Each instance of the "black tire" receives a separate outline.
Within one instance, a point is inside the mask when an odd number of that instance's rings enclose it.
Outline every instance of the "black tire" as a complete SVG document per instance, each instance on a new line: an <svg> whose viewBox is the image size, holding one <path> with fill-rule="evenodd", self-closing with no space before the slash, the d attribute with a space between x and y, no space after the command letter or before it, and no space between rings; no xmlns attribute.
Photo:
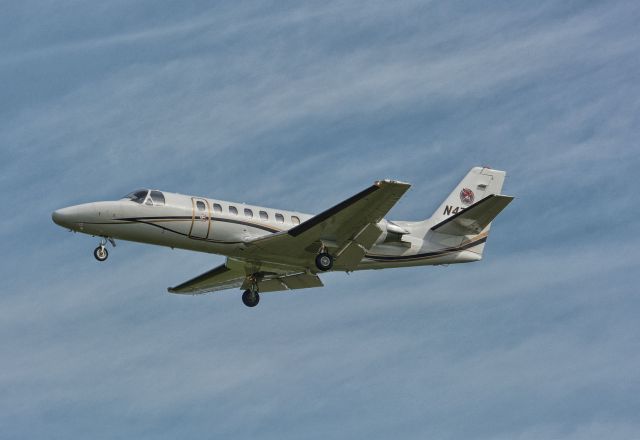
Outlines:
<svg viewBox="0 0 640 440"><path fill-rule="evenodd" d="M322 271L326 271L330 270L333 266L334 259L333 258L330 254L324 252L317 255L315 261L317 268Z"/></svg>
<svg viewBox="0 0 640 440"><path fill-rule="evenodd" d="M105 246L98 246L94 251L94 256L97 260L101 262L105 261L108 257L108 252Z"/></svg>
<svg viewBox="0 0 640 440"><path fill-rule="evenodd" d="M242 301L246 307L254 307L259 304L260 298L258 292L254 292L250 290L245 290L242 295Z"/></svg>

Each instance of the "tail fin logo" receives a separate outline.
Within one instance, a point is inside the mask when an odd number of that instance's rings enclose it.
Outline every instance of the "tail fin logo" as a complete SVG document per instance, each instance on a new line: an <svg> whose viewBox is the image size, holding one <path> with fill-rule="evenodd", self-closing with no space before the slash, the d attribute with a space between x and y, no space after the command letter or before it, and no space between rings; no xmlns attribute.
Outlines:
<svg viewBox="0 0 640 440"><path fill-rule="evenodd" d="M460 199L463 204L468 205L472 204L474 202L475 196L472 190L467 188L463 188L460 193Z"/></svg>

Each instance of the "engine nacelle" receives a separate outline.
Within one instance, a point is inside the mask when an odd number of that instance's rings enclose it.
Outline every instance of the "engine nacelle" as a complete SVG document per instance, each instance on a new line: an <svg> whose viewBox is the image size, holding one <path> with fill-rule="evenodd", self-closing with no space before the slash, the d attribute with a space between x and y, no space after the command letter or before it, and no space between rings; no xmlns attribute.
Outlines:
<svg viewBox="0 0 640 440"><path fill-rule="evenodd" d="M407 230L393 223L384 219L376 225L382 230L382 234L378 238L374 244L381 244L387 242L402 241L402 236L410 233Z"/></svg>

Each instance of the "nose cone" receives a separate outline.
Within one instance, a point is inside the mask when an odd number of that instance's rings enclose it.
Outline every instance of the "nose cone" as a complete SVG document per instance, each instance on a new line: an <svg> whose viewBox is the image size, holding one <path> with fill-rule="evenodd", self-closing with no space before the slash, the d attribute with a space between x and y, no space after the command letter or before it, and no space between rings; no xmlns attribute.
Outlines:
<svg viewBox="0 0 640 440"><path fill-rule="evenodd" d="M59 209L52 213L52 220L57 224L62 227L71 228L76 219L76 211L75 207L69 207L65 208Z"/></svg>

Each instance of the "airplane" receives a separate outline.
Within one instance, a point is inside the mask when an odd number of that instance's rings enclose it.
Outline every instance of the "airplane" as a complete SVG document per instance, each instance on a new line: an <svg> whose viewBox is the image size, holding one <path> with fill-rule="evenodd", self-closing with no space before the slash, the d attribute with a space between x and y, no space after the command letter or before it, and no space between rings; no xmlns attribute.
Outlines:
<svg viewBox="0 0 640 440"><path fill-rule="evenodd" d="M107 242L115 247L117 239L223 255L227 257L225 263L168 290L175 294L200 294L240 287L243 291L242 300L247 307L256 307L262 293L324 286L318 274L330 271L350 272L360 270L473 262L481 260L492 221L514 198L500 193L507 173L485 167L473 167L429 218L421 221L391 221L384 218L409 188L410 184L394 180L381 180L321 213L315 215L148 189L136 190L119 200L94 202L58 209L52 213L52 220L63 228L102 238L93 255L100 262L108 258Z"/></svg>

